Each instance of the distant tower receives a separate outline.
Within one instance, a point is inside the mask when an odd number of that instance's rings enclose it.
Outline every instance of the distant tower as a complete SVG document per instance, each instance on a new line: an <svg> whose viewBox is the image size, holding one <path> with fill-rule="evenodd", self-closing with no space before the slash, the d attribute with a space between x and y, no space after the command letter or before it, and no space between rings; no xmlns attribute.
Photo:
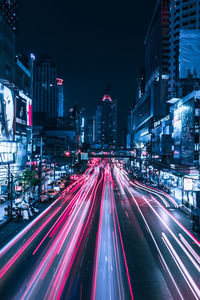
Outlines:
<svg viewBox="0 0 200 300"><path fill-rule="evenodd" d="M96 140L95 138L97 144L102 144L100 145L104 148L115 148L117 143L117 102L111 99L110 95L109 94L105 94L102 99L103 100L99 102L96 112L95 121Z"/></svg>
<svg viewBox="0 0 200 300"><path fill-rule="evenodd" d="M42 122L47 118L53 118L57 117L57 93L56 68L55 63L51 57L47 55L42 55L38 61L35 66L34 77L34 95L33 104L34 118L34 122L39 125Z"/></svg>
<svg viewBox="0 0 200 300"><path fill-rule="evenodd" d="M57 78L57 116L59 117L63 117L63 103L64 99L63 90L63 79L59 78Z"/></svg>

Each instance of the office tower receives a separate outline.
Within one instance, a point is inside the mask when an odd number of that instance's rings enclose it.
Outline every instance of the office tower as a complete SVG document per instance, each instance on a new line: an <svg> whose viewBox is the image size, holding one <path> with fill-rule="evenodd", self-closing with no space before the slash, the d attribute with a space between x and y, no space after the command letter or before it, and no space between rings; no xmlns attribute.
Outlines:
<svg viewBox="0 0 200 300"><path fill-rule="evenodd" d="M101 144L102 147L106 149L107 148L112 148L116 147L117 141L117 102L111 99L110 95L106 94L105 94L101 101L99 103L97 107L95 118L95 126L96 132L95 136L96 144Z"/></svg>
<svg viewBox="0 0 200 300"><path fill-rule="evenodd" d="M145 42L145 72L146 90L149 90L151 95L151 116L161 116L166 114L167 108L167 104L166 104L168 92L169 58L169 6L170 0L158 0L152 18L146 37Z"/></svg>
<svg viewBox="0 0 200 300"><path fill-rule="evenodd" d="M195 79L196 75L190 67L188 69L188 79L182 72L182 68L185 68L184 63L181 63L180 58L184 56L184 52L187 52L188 56L186 59L192 68L194 64L193 56L199 56L199 47L196 42L200 37L199 31L200 27L200 0L180 0L178 1L170 1L170 36L169 43L170 51L169 84L169 98L186 96L184 95L192 90L184 91L182 85L189 81L191 82L192 78ZM196 49L196 53L191 51L191 48ZM195 85L196 80L193 80Z"/></svg>
<svg viewBox="0 0 200 300"><path fill-rule="evenodd" d="M15 75L15 53L16 33L18 25L17 6L17 1L12 0L8 1L4 0L0 0L0 47L1 51L0 58L0 78L1 82L6 84L13 83L14 83Z"/></svg>
<svg viewBox="0 0 200 300"><path fill-rule="evenodd" d="M168 84L169 72L168 68L169 60L169 46L168 42L169 38L169 6L170 0L158 0L151 20L145 40L145 63L144 70L139 75L137 86L137 91L138 97L135 108L133 110L133 120L134 144L142 148L151 138L150 130L153 120L158 119L163 116L165 116L168 110ZM145 78L145 90L144 87L144 76Z"/></svg>
<svg viewBox="0 0 200 300"><path fill-rule="evenodd" d="M63 87L63 79L57 78L57 116L59 117L63 117L63 106L64 102Z"/></svg>
<svg viewBox="0 0 200 300"><path fill-rule="evenodd" d="M33 118L34 123L38 125L44 122L46 118L53 118L57 117L57 94L56 67L55 63L51 57L47 55L42 55L36 63L34 73L34 95L33 102L34 120Z"/></svg>
<svg viewBox="0 0 200 300"><path fill-rule="evenodd" d="M136 102L138 102L140 98L144 95L145 91L145 68L142 68L137 72L136 77Z"/></svg>
<svg viewBox="0 0 200 300"><path fill-rule="evenodd" d="M2 14L3 18L7 24L11 29L12 31L16 33L18 28L18 0L0 0L0 10Z"/></svg>

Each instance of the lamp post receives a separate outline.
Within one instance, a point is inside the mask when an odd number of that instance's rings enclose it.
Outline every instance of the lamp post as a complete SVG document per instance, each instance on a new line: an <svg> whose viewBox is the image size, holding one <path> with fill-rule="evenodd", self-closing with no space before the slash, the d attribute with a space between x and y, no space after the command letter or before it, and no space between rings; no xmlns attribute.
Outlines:
<svg viewBox="0 0 200 300"><path fill-rule="evenodd" d="M38 172L39 185L38 186L38 200L40 200L40 196L42 183L41 180L42 182L42 163L43 147L43 138L41 135L40 140L40 158Z"/></svg>
<svg viewBox="0 0 200 300"><path fill-rule="evenodd" d="M33 68L35 59L35 55L32 53L30 54L30 58L31 74L31 84L30 93L32 101L31 119L31 148L30 161L30 165L32 169L32 163L33 143L32 138L33 140Z"/></svg>

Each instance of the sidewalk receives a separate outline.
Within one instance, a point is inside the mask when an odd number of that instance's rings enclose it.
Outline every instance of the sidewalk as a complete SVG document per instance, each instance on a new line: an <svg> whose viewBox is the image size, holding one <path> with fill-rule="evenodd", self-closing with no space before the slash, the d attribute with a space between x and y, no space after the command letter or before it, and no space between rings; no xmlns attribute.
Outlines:
<svg viewBox="0 0 200 300"><path fill-rule="evenodd" d="M0 203L0 230L1 228L1 227L10 221L10 218L6 216L5 216L4 212L4 208L7 207L8 207L8 201L4 201L6 202Z"/></svg>
<svg viewBox="0 0 200 300"><path fill-rule="evenodd" d="M57 199L53 199L52 200L47 202L46 201L40 202L42 201L38 201L37 196L33 201L32 199L32 204L36 203L37 201L37 206L39 210L39 212L38 213L34 213L33 216L29 216L29 217L28 221L22 218L16 221L15 221L11 218L4 215L4 208L8 206L8 201L6 201L2 203L0 203L0 249L10 240L25 227L31 222L49 206ZM68 184L64 189L64 190L59 192L57 193L56 198L58 198L62 192L65 190L70 183L68 183ZM13 201L13 206L15 202L16 201Z"/></svg>

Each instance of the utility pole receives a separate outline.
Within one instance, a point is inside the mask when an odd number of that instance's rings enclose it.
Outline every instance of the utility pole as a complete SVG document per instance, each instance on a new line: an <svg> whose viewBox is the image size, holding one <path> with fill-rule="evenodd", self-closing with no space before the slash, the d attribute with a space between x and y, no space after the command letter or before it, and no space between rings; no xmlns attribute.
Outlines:
<svg viewBox="0 0 200 300"><path fill-rule="evenodd" d="M9 215L12 216L13 200L13 175L10 171L10 163L8 163L8 186L7 190L8 198L8 203L10 203L10 211L8 211Z"/></svg>
<svg viewBox="0 0 200 300"><path fill-rule="evenodd" d="M53 167L54 165L53 173L54 171L53 175L54 173L54 183L55 181L55 159L54 157L54 162Z"/></svg>
<svg viewBox="0 0 200 300"><path fill-rule="evenodd" d="M11 214L12 216L13 204L13 175L11 172L11 181L10 190L11 194L10 192L10 198L11 210Z"/></svg>
<svg viewBox="0 0 200 300"><path fill-rule="evenodd" d="M42 182L42 163L43 147L43 138L41 135L40 142L40 159L38 173L39 184L38 187L38 200L40 200L40 196L42 183L41 180Z"/></svg>
<svg viewBox="0 0 200 300"><path fill-rule="evenodd" d="M31 83L30 92L32 103L32 109L33 107L33 70L34 72L33 67L34 67L33 65L35 60L35 56L32 52L30 55L31 71ZM30 163L30 168L32 169L33 152L33 109L31 112L31 123L32 121L31 128L31 146Z"/></svg>
<svg viewBox="0 0 200 300"><path fill-rule="evenodd" d="M8 204L10 202L11 198L11 191L10 176L10 163L8 163L8 184L7 188L8 200ZM11 207L9 212L8 210L8 214L12 216L12 211Z"/></svg>

